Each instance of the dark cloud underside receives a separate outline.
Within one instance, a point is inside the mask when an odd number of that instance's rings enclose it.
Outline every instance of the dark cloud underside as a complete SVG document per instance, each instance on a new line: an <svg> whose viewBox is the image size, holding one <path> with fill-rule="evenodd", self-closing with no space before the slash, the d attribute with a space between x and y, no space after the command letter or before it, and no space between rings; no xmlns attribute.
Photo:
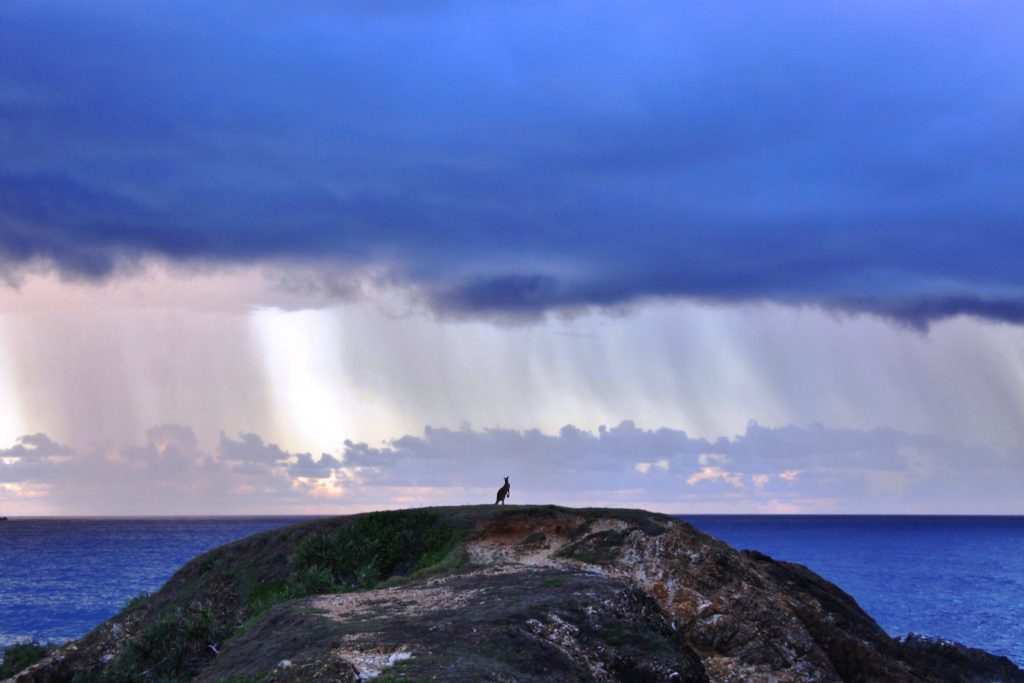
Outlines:
<svg viewBox="0 0 1024 683"><path fill-rule="evenodd" d="M764 299L878 313L916 325L961 313L1020 323L1024 315L1024 113L1024 54L1016 44L1024 10L1016 2L827 4L794 1L781 4L454 3L341 4L4 2L0 11L0 267L11 277L27 265L52 261L68 276L101 280L143 256L217 263L301 263L344 274L370 270L416 290L437 310L459 314L535 314L558 308L617 305L648 297L682 297L724 301Z"/></svg>

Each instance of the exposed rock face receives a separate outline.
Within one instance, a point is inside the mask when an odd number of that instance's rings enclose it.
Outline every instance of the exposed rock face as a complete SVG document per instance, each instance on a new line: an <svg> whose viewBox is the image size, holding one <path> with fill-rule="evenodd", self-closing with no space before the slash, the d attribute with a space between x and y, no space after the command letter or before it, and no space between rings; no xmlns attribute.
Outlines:
<svg viewBox="0 0 1024 683"><path fill-rule="evenodd" d="M404 680L770 682L907 681L1024 683L1024 673L1007 659L955 644L918 637L891 639L846 593L802 566L775 561L757 552L740 552L670 517L638 511L506 506L438 509L431 512L458 539L445 562L386 588L315 595L283 602L261 613L253 599L289 576L288 550L306 536L327 528L344 528L347 520L330 520L263 534L225 547L189 563L145 606L116 618L21 674L16 681L68 681L87 672L98 680L153 680L162 679L308 681ZM150 640L157 626L185 643L168 655ZM174 628L168 614L181 616L190 628Z"/></svg>
<svg viewBox="0 0 1024 683"><path fill-rule="evenodd" d="M488 568L436 579L414 586L309 598L301 606L281 606L235 641L199 676L200 681L220 681L255 670L270 670L286 655L293 657L290 669L271 672L272 680L310 680L329 655L352 664L353 671L338 679L355 681L373 676L400 662L400 673L409 680L477 681L669 681L707 683L701 661L651 597L626 583L594 574L519 567L514 570ZM312 627L325 631L318 653L296 653L286 632L301 640ZM324 618L333 623L324 628Z"/></svg>

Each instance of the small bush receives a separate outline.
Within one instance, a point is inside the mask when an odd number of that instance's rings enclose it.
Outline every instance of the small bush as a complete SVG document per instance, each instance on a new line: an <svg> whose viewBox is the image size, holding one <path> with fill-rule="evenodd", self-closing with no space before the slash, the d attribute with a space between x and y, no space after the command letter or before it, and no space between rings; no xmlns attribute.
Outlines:
<svg viewBox="0 0 1024 683"><path fill-rule="evenodd" d="M191 679L215 654L210 645L218 645L230 634L219 626L210 607L186 609L180 607L172 610L147 626L137 639L133 640L119 658L110 674L115 680L121 672L149 671L161 680Z"/></svg>
<svg viewBox="0 0 1024 683"><path fill-rule="evenodd" d="M419 511L396 511L373 513L358 517L345 527L331 531L318 531L304 538L289 557L292 572L287 581L270 581L257 585L247 593L245 600L250 620L276 604L311 595L377 587L393 578L404 576L429 568L444 568L443 562L452 551L455 541L454 532L440 521L434 513Z"/></svg>
<svg viewBox="0 0 1024 683"><path fill-rule="evenodd" d="M3 651L3 657L0 663L0 679L10 678L43 658L55 646L51 644L43 644L35 641L17 643L7 646Z"/></svg>
<svg viewBox="0 0 1024 683"><path fill-rule="evenodd" d="M290 587L287 582L277 580L262 583L251 589L246 596L245 601L250 613L254 615L259 614L274 605L289 599L290 593Z"/></svg>
<svg viewBox="0 0 1024 683"><path fill-rule="evenodd" d="M124 614L135 610L143 606L151 595L147 592L143 591L128 600L123 607L120 614Z"/></svg>
<svg viewBox="0 0 1024 683"><path fill-rule="evenodd" d="M329 532L317 532L304 539L289 558L295 573L294 579L312 588L311 578L324 579L322 586L305 594L326 589L347 590L370 588L393 576L407 575L438 563L451 551L455 540L453 532L432 513L423 511L396 511L373 513L358 517L345 527ZM325 578L320 571L326 571L330 576L330 586Z"/></svg>
<svg viewBox="0 0 1024 683"><path fill-rule="evenodd" d="M318 565L304 567L296 571L288 585L288 593L295 597L332 592L336 589L335 579L331 571L325 567Z"/></svg>

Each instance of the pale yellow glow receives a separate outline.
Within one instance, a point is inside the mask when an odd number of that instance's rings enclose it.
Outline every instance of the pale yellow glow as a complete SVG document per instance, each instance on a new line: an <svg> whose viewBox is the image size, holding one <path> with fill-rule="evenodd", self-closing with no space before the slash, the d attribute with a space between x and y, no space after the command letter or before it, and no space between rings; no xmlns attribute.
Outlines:
<svg viewBox="0 0 1024 683"><path fill-rule="evenodd" d="M18 437L24 435L24 431L19 403L17 399L17 385L12 364L14 356L9 347L5 328L6 324L4 317L0 315L0 450L12 445Z"/></svg>
<svg viewBox="0 0 1024 683"><path fill-rule="evenodd" d="M37 499L46 498L50 492L50 488L44 485L37 484L31 483L4 483L0 484L0 491L11 494L16 498L29 499Z"/></svg>
<svg viewBox="0 0 1024 683"><path fill-rule="evenodd" d="M265 309L252 312L252 325L264 361L264 371L272 389L274 431L292 451L335 452L344 441L356 434L392 435L397 419L383 399L367 392L357 392L349 381L342 351L344 340L343 319L330 309L295 311L291 312Z"/></svg>
<svg viewBox="0 0 1024 683"><path fill-rule="evenodd" d="M336 472L332 472L330 476L326 478L316 478L298 477L293 480L293 488L299 489L304 491L315 498L341 498L345 493L345 489L341 481Z"/></svg>

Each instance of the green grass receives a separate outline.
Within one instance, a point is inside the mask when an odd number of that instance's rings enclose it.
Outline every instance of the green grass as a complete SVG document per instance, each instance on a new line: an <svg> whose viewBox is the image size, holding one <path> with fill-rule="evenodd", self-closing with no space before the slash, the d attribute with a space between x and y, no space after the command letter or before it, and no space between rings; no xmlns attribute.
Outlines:
<svg viewBox="0 0 1024 683"><path fill-rule="evenodd" d="M455 540L452 530L440 521L436 514L428 511L392 511L367 514L356 518L347 526L331 531L317 532L303 539L289 558L297 574L317 567L328 572L335 587L344 590L372 588L380 582L394 575L406 575L441 562L451 550Z"/></svg>
<svg viewBox="0 0 1024 683"><path fill-rule="evenodd" d="M290 574L286 580L274 580L255 585L247 593L245 600L251 619L277 604L310 595L374 588L383 585L393 585L411 575L454 569L462 560L455 556L456 533L432 511L378 511L354 518L350 524L339 528L317 531L303 538L289 556Z"/></svg>
<svg viewBox="0 0 1024 683"><path fill-rule="evenodd" d="M137 638L131 641L103 679L111 681L135 680L137 672L145 671L157 680L168 681L191 680L214 655L211 645L219 647L230 634L218 625L211 609L207 606L188 609L174 608L149 624Z"/></svg>
<svg viewBox="0 0 1024 683"><path fill-rule="evenodd" d="M2 662L0 662L0 679L9 678L42 659L48 652L57 646L49 643L45 644L33 641L10 644L4 649Z"/></svg>
<svg viewBox="0 0 1024 683"><path fill-rule="evenodd" d="M150 596L148 592L143 591L128 600L122 608L119 614L126 614L138 609L146 604Z"/></svg>

